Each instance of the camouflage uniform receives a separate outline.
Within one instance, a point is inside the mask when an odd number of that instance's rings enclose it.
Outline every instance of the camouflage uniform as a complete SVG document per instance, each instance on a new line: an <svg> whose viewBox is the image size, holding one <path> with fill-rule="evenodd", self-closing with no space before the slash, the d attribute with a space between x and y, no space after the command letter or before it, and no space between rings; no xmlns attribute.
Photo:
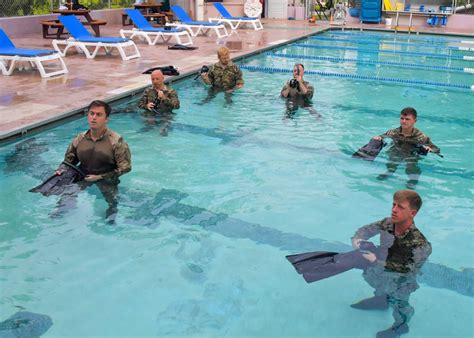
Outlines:
<svg viewBox="0 0 474 338"><path fill-rule="evenodd" d="M159 104L153 108L154 111L160 113L170 113L174 109L179 109L180 103L177 92L173 89L171 87L165 86L165 89L163 90L164 98L161 99ZM142 109L148 110L147 105L150 102L154 102L158 96L158 92L152 87L145 90L143 95L138 104L138 107Z"/></svg>
<svg viewBox="0 0 474 338"><path fill-rule="evenodd" d="M101 175L103 179L112 180L116 180L119 176L128 172L131 170L131 156L129 148L127 144L120 135L110 129L106 129L102 137L95 141L90 138L90 130L79 134L73 139L66 152L64 161L75 165L80 163L79 168L87 175ZM61 170L64 163L58 168Z"/></svg>
<svg viewBox="0 0 474 338"><path fill-rule="evenodd" d="M212 87L224 90L226 91L234 88L235 86L244 84L241 71L239 66L230 61L229 63L224 66L219 62L213 65L208 73L208 77L211 83Z"/></svg>
<svg viewBox="0 0 474 338"><path fill-rule="evenodd" d="M386 296L388 303L392 308L395 321L395 325L401 325L409 322L414 312L413 308L409 303L409 295L419 287L416 281L416 276L420 269L431 253L431 245L420 231L419 232L414 223L403 236L394 236L394 225L389 217L384 219L361 227L355 234L353 239L367 240L376 235L380 235L380 248L376 255L378 260L366 269L363 274L364 278L375 290L374 292L376 296Z"/></svg>
<svg viewBox="0 0 474 338"><path fill-rule="evenodd" d="M106 218L113 221L117 212L118 198L118 190L119 176L131 171L131 156L129 148L127 144L120 135L110 129L106 129L103 135L95 141L90 138L90 130L79 134L73 139L66 152L64 161L75 165L79 163L79 168L87 175L101 175L103 178L95 182L82 181L78 183L80 191L95 183L108 203L108 208L106 212ZM59 211L70 206L74 201L76 197L73 193L62 197L58 202L58 209ZM61 164L58 170L62 170L66 164Z"/></svg>
<svg viewBox="0 0 474 338"><path fill-rule="evenodd" d="M303 84L307 89L306 95L299 92L298 88L294 88L290 87L289 82L289 80L281 90L281 95L285 90L289 89L288 98L295 98L297 97L302 98L306 101L311 100L313 96L314 92L314 87L308 82L303 80Z"/></svg>
<svg viewBox="0 0 474 338"><path fill-rule="evenodd" d="M413 128L412 134L408 136L403 135L401 126L390 130L379 136L383 138L392 138L393 141L391 146L388 151L389 158L387 164L388 175L394 173L401 162L406 162L406 173L409 178L408 184L414 187L418 181L419 176L422 172L418 166L419 155L414 151L416 145L423 145L431 147L433 153L439 153L440 149L432 143L429 137L416 128Z"/></svg>

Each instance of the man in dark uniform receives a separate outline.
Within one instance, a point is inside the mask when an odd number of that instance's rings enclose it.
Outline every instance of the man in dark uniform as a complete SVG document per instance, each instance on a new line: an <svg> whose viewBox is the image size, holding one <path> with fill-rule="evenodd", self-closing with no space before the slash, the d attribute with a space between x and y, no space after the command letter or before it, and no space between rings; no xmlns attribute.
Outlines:
<svg viewBox="0 0 474 338"><path fill-rule="evenodd" d="M360 249L361 243L376 235L380 235L380 245L375 253L368 251L363 255L371 264L364 271L363 275L365 280L375 289L374 296L351 305L353 308L365 310L382 310L391 307L393 311L394 323L389 329L377 333L377 338L396 337L409 331L408 324L414 313L414 309L409 303L409 295L419 287L416 281L416 276L420 269L431 253L431 245L414 224L414 218L421 207L422 203L421 197L414 191L408 190L401 190L394 193L391 217L364 226L357 230L352 239L352 244L355 249Z"/></svg>
<svg viewBox="0 0 474 338"><path fill-rule="evenodd" d="M146 89L138 104L138 107L146 110L145 117L149 125L155 125L158 118L158 122L161 126L160 131L161 135L166 136L172 120L173 118L173 109L179 109L180 103L177 92L169 86L164 84L164 76L161 70L154 70L151 74L152 87Z"/></svg>
<svg viewBox="0 0 474 338"><path fill-rule="evenodd" d="M286 83L282 89L280 94L282 98L287 98L286 105L287 106L286 117L291 118L295 114L299 107L301 107L307 110L312 114L320 118L320 114L313 109L311 100L313 96L314 92L314 87L307 81L303 80L304 72L304 66L301 64L295 64L293 68L293 78Z"/></svg>
<svg viewBox="0 0 474 338"><path fill-rule="evenodd" d="M233 63L230 58L230 52L228 48L224 47L220 47L217 52L217 54L219 61L210 68L209 72L205 72L201 73L201 77L206 84L211 86L208 93L208 96L203 103L207 103L217 95L220 91L224 91L226 100L227 103L231 103L231 95L234 91L243 87L244 81L242 77L242 73L238 65Z"/></svg>
<svg viewBox="0 0 474 338"><path fill-rule="evenodd" d="M117 211L117 200L119 177L131 170L131 156L129 148L127 144L120 135L107 127L107 123L111 112L111 107L105 102L97 100L91 102L88 108L88 115L89 130L88 130L77 135L70 144L65 155L64 162L75 165L79 163L79 167L86 175L83 181L79 183L82 190L95 183L101 191L109 206L107 210L107 217L109 221L114 221ZM55 174L60 175L68 167L64 164L61 164ZM64 199L59 205L64 204Z"/></svg>
<svg viewBox="0 0 474 338"><path fill-rule="evenodd" d="M384 138L391 138L393 142L388 152L389 156L386 173L379 175L377 178L383 180L393 175L400 163L406 162L406 172L408 176L407 188L414 189L418 181L421 171L418 165L419 155L416 151L417 147L421 148L429 152L440 153L440 149L431 142L430 138L414 126L417 120L417 112L414 108L408 107L402 110L400 114L400 127L389 130L381 135L372 137L377 140L381 140Z"/></svg>

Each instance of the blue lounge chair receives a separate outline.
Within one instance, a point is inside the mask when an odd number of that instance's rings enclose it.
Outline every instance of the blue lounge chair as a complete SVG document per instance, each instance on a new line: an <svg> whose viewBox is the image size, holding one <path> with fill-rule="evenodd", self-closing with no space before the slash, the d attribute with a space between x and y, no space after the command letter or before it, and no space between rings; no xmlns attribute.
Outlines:
<svg viewBox="0 0 474 338"><path fill-rule="evenodd" d="M132 40L124 38L104 37L95 37L91 35L74 15L69 15L67 16L59 16L58 18L72 36L66 40L53 40L53 47L63 56L65 56L69 48L74 47L84 52L87 58L95 58L101 48L104 48L106 54L111 54L111 49L116 48L120 54L123 60L127 60L141 56L135 44ZM124 48L128 48L132 49L132 53L128 56ZM88 47L95 47L91 54ZM60 45L65 45L64 51L60 49Z"/></svg>
<svg viewBox="0 0 474 338"><path fill-rule="evenodd" d="M219 23L225 23L229 24L232 30L236 30L240 24L252 24L255 30L259 30L264 29L259 19L255 17L242 17L232 16L224 6L223 4L219 3L214 3L214 6L221 16L217 18L210 18L209 21Z"/></svg>
<svg viewBox="0 0 474 338"><path fill-rule="evenodd" d="M64 62L60 54L53 50L27 49L21 48L17 48L2 29L0 29L0 69L3 75L11 75L15 69L18 62L28 62L37 68L43 78L47 78L53 76L67 73L68 71ZM43 62L52 61L56 62L58 59L61 69L59 70L47 73L45 70Z"/></svg>
<svg viewBox="0 0 474 338"><path fill-rule="evenodd" d="M193 43L192 39L187 30L178 28L174 28L168 27L168 29L153 27L146 19L139 10L131 9L125 9L124 11L133 22L137 28L130 30L121 29L120 34L122 37L132 39L137 36L146 40L149 45L155 45L160 37L162 38L164 42L168 42L173 36L177 43L183 45L192 45ZM181 36L185 37L187 41L181 41Z"/></svg>
<svg viewBox="0 0 474 338"><path fill-rule="evenodd" d="M229 36L226 28L223 24L199 21L193 21L183 9L183 8L178 5L175 5L170 8L178 18L180 22L174 23L167 23L166 26L174 26L174 27L187 29L192 36L194 37L200 34L206 35L211 29L214 30L218 38Z"/></svg>

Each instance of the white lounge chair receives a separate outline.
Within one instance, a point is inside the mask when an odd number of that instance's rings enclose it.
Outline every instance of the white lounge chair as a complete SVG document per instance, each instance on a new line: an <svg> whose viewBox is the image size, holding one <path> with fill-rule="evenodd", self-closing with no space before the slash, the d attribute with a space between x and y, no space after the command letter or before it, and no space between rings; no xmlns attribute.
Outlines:
<svg viewBox="0 0 474 338"><path fill-rule="evenodd" d="M223 24L215 23L200 21L193 21L183 9L183 8L178 5L175 5L170 8L178 18L179 22L172 23L168 23L165 25L174 27L187 29L192 36L195 37L200 34L207 35L210 30L214 30L218 38L225 37L229 35L226 28Z"/></svg>
<svg viewBox="0 0 474 338"><path fill-rule="evenodd" d="M2 29L0 29L0 70L3 75L11 75L19 62L28 62L37 68L43 78L47 78L52 76L64 74L68 73L67 68L60 54L53 50L27 49L21 48L17 48ZM59 61L60 69L52 72L46 72L43 62L54 61Z"/></svg>
<svg viewBox="0 0 474 338"><path fill-rule="evenodd" d="M251 24L255 30L260 30L264 28L258 18L246 17L242 17L232 16L227 10L221 3L214 3L214 7L216 8L220 15L220 17L216 18L209 18L209 22L224 23L228 23L232 30L236 30L240 24Z"/></svg>
<svg viewBox="0 0 474 338"><path fill-rule="evenodd" d="M175 38L176 42L179 44L187 46L194 44L191 37L187 30L179 28L173 28L169 27L165 28L161 28L153 27L144 17L139 10L129 9L124 9L125 12L133 22L137 28L130 30L120 29L120 35L124 38L132 39L135 37L140 37L147 41L149 45L155 45L161 37L166 44L171 38ZM185 38L183 42L181 36Z"/></svg>
<svg viewBox="0 0 474 338"><path fill-rule="evenodd" d="M63 56L65 56L69 48L74 47L80 50L90 59L95 58L101 48L104 48L106 54L111 54L112 49L117 49L123 60L127 60L140 57L140 54L136 45L132 40L125 38L103 37L95 37L90 34L76 17L72 15L60 16L58 18L72 36L72 37L66 40L53 40L53 47ZM132 49L132 53L128 56L124 48ZM91 53L88 47L92 47L96 48ZM66 46L63 51L60 46L64 44Z"/></svg>

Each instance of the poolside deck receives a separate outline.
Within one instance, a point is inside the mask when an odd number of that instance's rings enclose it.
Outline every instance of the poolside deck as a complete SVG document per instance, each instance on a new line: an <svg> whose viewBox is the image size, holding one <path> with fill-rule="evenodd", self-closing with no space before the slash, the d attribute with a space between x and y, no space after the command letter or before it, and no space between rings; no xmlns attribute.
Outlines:
<svg viewBox="0 0 474 338"><path fill-rule="evenodd" d="M0 141L5 140L17 135L26 135L28 131L82 111L92 99L113 100L138 91L150 84L149 75L141 75L143 71L152 67L166 65L174 65L184 74L198 70L202 65L216 62L216 51L218 47L234 42L231 46L240 46L240 41L243 48L232 51L232 57L237 57L260 51L267 48L329 28L329 22L319 21L316 26L310 25L305 21L263 20L265 29L257 32L252 29L240 30L224 39L217 40L213 37L204 37L192 38L199 49L192 51L168 50L167 45L161 44L150 46L141 42L137 42L142 58L124 61L118 56L99 56L93 60L86 59L83 55L71 54L64 59L70 74L49 79L42 79L37 71L17 71L11 76L0 76ZM12 38L17 47L52 49L51 40L42 38L40 28L37 34ZM108 25L103 28L102 36L117 36L122 26ZM426 27L421 31L428 32L451 33L473 35L473 31L449 31ZM365 25L357 23L351 23L345 28L386 29L384 25Z"/></svg>

